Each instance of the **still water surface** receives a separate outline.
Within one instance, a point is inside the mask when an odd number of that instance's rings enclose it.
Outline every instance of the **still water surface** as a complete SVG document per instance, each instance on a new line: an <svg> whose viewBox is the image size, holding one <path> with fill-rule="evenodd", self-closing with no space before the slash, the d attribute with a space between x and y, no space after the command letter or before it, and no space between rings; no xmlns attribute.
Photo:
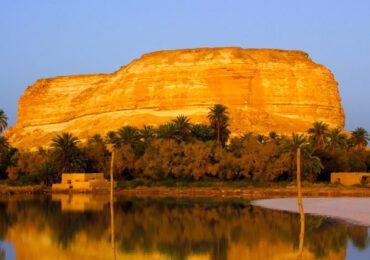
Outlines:
<svg viewBox="0 0 370 260"><path fill-rule="evenodd" d="M114 206L114 248L111 243L111 223L109 197L86 195L54 195L50 197L18 197L0 198L0 259L80 259L126 259L296 259L299 242L299 234L300 230L299 215L266 209L250 205L249 201L238 199L221 199L207 198L201 199L117 197ZM354 225L317 216L306 216L306 223L303 259L370 259L370 241L368 228Z"/></svg>

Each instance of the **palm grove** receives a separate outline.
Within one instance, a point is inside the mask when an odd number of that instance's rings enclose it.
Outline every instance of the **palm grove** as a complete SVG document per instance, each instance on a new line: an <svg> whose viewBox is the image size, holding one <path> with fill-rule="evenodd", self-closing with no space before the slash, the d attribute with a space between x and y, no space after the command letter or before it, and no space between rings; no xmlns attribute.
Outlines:
<svg viewBox="0 0 370 260"><path fill-rule="evenodd" d="M0 136L0 179L6 179L11 184L41 183L50 184L59 180L62 172L109 172L111 153L108 149L108 145L113 146L116 154L114 169L117 179L146 179L155 181L165 179L188 180L249 180L255 182L267 182L290 181L295 180L296 162L296 149L301 146L302 154L302 167L303 179L310 181L328 181L332 171L370 171L370 152L366 149L369 139L369 134L364 128L358 128L349 136L340 129L330 129L325 122L315 122L305 135L294 133L290 136L280 135L273 131L266 135L248 132L238 137L230 137L228 108L218 103L210 108L208 115L209 124L192 124L189 117L181 115L157 128L147 125L140 129L132 126L124 126L116 131L109 131L105 137L95 135L84 143L70 133L62 133L54 137L48 149L39 148L38 152L22 151L12 147L4 136ZM7 126L7 115L0 109L0 134Z"/></svg>

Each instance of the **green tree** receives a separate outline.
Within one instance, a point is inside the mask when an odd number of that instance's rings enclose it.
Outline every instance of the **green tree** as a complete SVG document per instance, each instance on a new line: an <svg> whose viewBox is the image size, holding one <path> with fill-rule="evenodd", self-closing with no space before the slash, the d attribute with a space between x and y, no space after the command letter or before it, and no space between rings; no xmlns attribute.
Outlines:
<svg viewBox="0 0 370 260"><path fill-rule="evenodd" d="M364 172L368 170L368 165L369 152L364 149L350 149L346 154L346 160L349 168L348 170L352 172Z"/></svg>
<svg viewBox="0 0 370 260"><path fill-rule="evenodd" d="M232 138L231 137L230 144L228 146L228 151L229 151L237 158L241 158L242 154L243 155L245 147L244 147L243 143L243 139L236 137Z"/></svg>
<svg viewBox="0 0 370 260"><path fill-rule="evenodd" d="M9 147L9 143L7 139L5 137L1 136L0 137L0 150L4 148L4 149Z"/></svg>
<svg viewBox="0 0 370 260"><path fill-rule="evenodd" d="M320 146L314 151L314 155L320 158L320 161L323 166L323 169L318 176L318 181L330 181L330 176L332 172L342 171L346 171L348 167L347 166L348 164L346 159L345 161L345 155L347 151L348 143L348 137L337 128L333 128L328 131L326 137L326 142L325 146Z"/></svg>
<svg viewBox="0 0 370 260"><path fill-rule="evenodd" d="M308 130L308 134L310 135L310 140L315 148L319 148L324 146L326 142L327 138L327 135L329 131L329 125L321 121L319 122L315 122L313 123L313 127Z"/></svg>
<svg viewBox="0 0 370 260"><path fill-rule="evenodd" d="M117 130L116 135L116 142L115 147L120 148L117 152L117 166L121 165L121 169L131 169L132 172L135 168L136 159L142 156L145 150L144 144L141 140L141 135L139 129L135 127L131 126L124 126ZM133 172L127 175L130 178L132 178Z"/></svg>
<svg viewBox="0 0 370 260"><path fill-rule="evenodd" d="M108 169L108 160L110 155L105 143L104 140L101 135L97 134L90 138L87 143L84 147L84 154L86 158L86 171L89 172L102 172L107 173Z"/></svg>
<svg viewBox="0 0 370 260"><path fill-rule="evenodd" d="M363 149L367 146L368 142L370 139L369 134L364 128L360 127L358 128L357 128L351 133L352 135L350 140L354 147L358 149Z"/></svg>
<svg viewBox="0 0 370 260"><path fill-rule="evenodd" d="M269 132L269 138L273 140L276 140L278 138L278 134L274 131L270 131L272 132Z"/></svg>
<svg viewBox="0 0 370 260"><path fill-rule="evenodd" d="M268 137L266 137L266 136L262 134L258 134L256 138L259 143L263 144L267 142L268 141Z"/></svg>
<svg viewBox="0 0 370 260"><path fill-rule="evenodd" d="M194 124L192 127L191 132L192 136L198 140L205 142L205 141L209 141L213 139L212 130L208 125L202 124Z"/></svg>
<svg viewBox="0 0 370 260"><path fill-rule="evenodd" d="M228 129L229 123L229 114L226 107L220 104L217 104L212 107L211 107L209 112L208 114L208 118L210 122L211 127L214 129L216 136L216 140L218 144L222 144L224 145L227 140L229 136L230 132Z"/></svg>
<svg viewBox="0 0 370 260"><path fill-rule="evenodd" d="M305 177L313 181L321 171L323 167L321 163L320 158L314 155L314 150L312 146L308 143L307 139L303 134L299 134L293 133L291 139L284 139L283 150L289 154L290 165L291 165L290 169L291 175L296 167L297 155L297 151L300 147L302 158L301 157L302 164L302 172L305 173Z"/></svg>
<svg viewBox="0 0 370 260"><path fill-rule="evenodd" d="M327 145L329 149L329 150L333 150L337 149L341 150L346 148L348 142L347 140L347 136L340 132L342 131L337 128L334 128L330 130L327 135Z"/></svg>
<svg viewBox="0 0 370 260"><path fill-rule="evenodd" d="M224 127L222 129L221 127L220 136L221 145L224 146L225 146L225 145L229 138L231 133L229 129L227 128L229 127Z"/></svg>
<svg viewBox="0 0 370 260"><path fill-rule="evenodd" d="M134 144L135 144L140 140L141 136L139 130L135 127L129 126L125 126L117 130L116 135L116 143L117 147L119 147L123 145L130 145L133 149Z"/></svg>
<svg viewBox="0 0 370 260"><path fill-rule="evenodd" d="M8 124L7 123L8 118L6 114L5 114L3 110L0 109L0 134L5 130Z"/></svg>
<svg viewBox="0 0 370 260"><path fill-rule="evenodd" d="M158 129L157 132L158 138L168 140L168 141L177 139L176 130L176 128L174 124L172 123L168 123L164 124L161 124Z"/></svg>
<svg viewBox="0 0 370 260"><path fill-rule="evenodd" d="M141 129L140 130L140 135L144 142L147 144L151 143L156 137L156 130L153 126L147 125L146 125Z"/></svg>
<svg viewBox="0 0 370 260"><path fill-rule="evenodd" d="M51 147L53 150L53 156L58 169L59 174L67 172L71 172L75 171L80 172L85 172L84 165L84 160L81 152L78 146L79 140L78 138L69 133L63 133L56 136L52 139Z"/></svg>
<svg viewBox="0 0 370 260"><path fill-rule="evenodd" d="M269 136L268 136L271 142L273 142L278 145L280 145L283 139L287 137L283 135L280 135L274 131L270 131L272 132L269 132Z"/></svg>
<svg viewBox="0 0 370 260"><path fill-rule="evenodd" d="M16 165L17 161L17 149L12 147L4 136L0 136L0 179L4 179L7 178L7 171L9 167L12 167Z"/></svg>
<svg viewBox="0 0 370 260"><path fill-rule="evenodd" d="M179 140L182 141L183 141L187 140L192 128L192 123L191 125L190 120L187 116L183 115L180 115L171 121L173 124L175 128L176 135L177 135Z"/></svg>
<svg viewBox="0 0 370 260"><path fill-rule="evenodd" d="M117 138L117 133L114 131L110 131L106 134L105 138L105 142L109 144L114 144L112 145L117 146L118 141Z"/></svg>
<svg viewBox="0 0 370 260"><path fill-rule="evenodd" d="M49 161L45 161L39 165L38 170L39 175L43 177L44 184L48 185L49 186L53 183L58 181L59 179L58 171L56 170L54 165L53 163Z"/></svg>
<svg viewBox="0 0 370 260"><path fill-rule="evenodd" d="M241 140L243 141L252 140L250 139L255 138L255 136L253 132L248 132L244 133L241 137Z"/></svg>
<svg viewBox="0 0 370 260"><path fill-rule="evenodd" d="M89 141L97 143L104 143L104 140L100 134L96 134L92 136Z"/></svg>
<svg viewBox="0 0 370 260"><path fill-rule="evenodd" d="M291 139L286 139L286 141L284 145L286 149L290 151L294 151L294 154L298 148L304 146L304 145L307 146L308 142L306 137L302 134L300 134L292 133L292 135Z"/></svg>

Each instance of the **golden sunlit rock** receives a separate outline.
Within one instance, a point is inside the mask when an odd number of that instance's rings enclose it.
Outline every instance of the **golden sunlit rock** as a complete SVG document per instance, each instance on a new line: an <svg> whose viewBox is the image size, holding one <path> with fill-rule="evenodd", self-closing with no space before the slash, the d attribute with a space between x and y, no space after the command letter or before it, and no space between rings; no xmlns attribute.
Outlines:
<svg viewBox="0 0 370 260"><path fill-rule="evenodd" d="M190 116L193 123L199 122L207 123L206 115L210 106L220 103L229 108L231 118L230 125L232 133L239 134L249 131L264 133L271 131L289 134L293 131L298 132L306 131L314 121L323 121L334 127L344 127L344 116L337 85L332 73L322 65L314 63L307 54L301 51L290 51L271 49L247 49L231 48L209 48L160 51L146 54L111 74L104 74L65 76L38 80L26 90L19 103L18 120L16 126L8 130L6 134L12 144L18 147L31 148L49 144L51 138L57 133L70 132L83 139L87 138L97 133L104 134L110 130L115 130L124 125L132 125L140 127L146 124L159 125L180 114Z"/></svg>

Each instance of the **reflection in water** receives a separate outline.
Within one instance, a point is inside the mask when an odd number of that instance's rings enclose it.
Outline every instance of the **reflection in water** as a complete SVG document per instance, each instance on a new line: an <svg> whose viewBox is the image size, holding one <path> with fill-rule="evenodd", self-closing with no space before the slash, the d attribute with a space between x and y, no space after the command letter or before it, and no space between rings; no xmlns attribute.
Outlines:
<svg viewBox="0 0 370 260"><path fill-rule="evenodd" d="M15 259L15 249L12 245L0 240L0 260L11 260Z"/></svg>
<svg viewBox="0 0 370 260"><path fill-rule="evenodd" d="M110 197L105 194L52 194L52 201L61 202L61 211L80 211L82 212L87 211L102 211L107 204L110 203Z"/></svg>
<svg viewBox="0 0 370 260"><path fill-rule="evenodd" d="M295 259L299 246L300 223L299 215L265 209L249 205L249 203L241 200L191 199L152 199L118 198L114 205L115 227L115 243L117 247L116 259L287 259ZM104 202L100 210L72 211L62 210L63 197L57 200L53 197L30 200L0 200L0 241L5 240L15 245L17 259L50 259L50 255L55 259L112 259L110 207ZM353 244L359 254L369 246L368 229L320 217L306 216L306 225L304 245L304 259L345 259L347 246Z"/></svg>
<svg viewBox="0 0 370 260"><path fill-rule="evenodd" d="M305 218L303 204L302 197L301 176L301 148L300 145L297 149L297 180L298 202L300 217L300 233L299 240L298 259L302 259L303 255L304 243L305 223Z"/></svg>
<svg viewBox="0 0 370 260"><path fill-rule="evenodd" d="M303 255L304 243L305 225L305 217L303 209L303 204L301 204L300 207L301 207L300 212L300 227L299 244L298 255L298 259L302 259Z"/></svg>

